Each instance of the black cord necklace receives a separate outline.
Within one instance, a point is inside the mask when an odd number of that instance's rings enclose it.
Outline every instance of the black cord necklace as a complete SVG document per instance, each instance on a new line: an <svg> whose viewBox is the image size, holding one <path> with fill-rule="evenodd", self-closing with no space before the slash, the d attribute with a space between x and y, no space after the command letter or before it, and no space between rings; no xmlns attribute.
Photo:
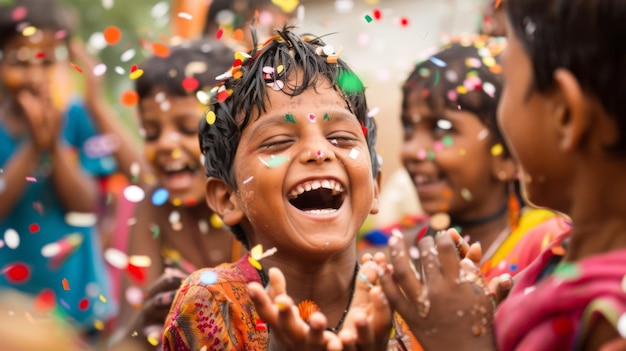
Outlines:
<svg viewBox="0 0 626 351"><path fill-rule="evenodd" d="M497 219L505 215L508 210L508 206L505 204L504 206L494 213L481 218L470 220L459 220L451 217L451 221L454 226L459 226L463 228L476 226L488 223Z"/></svg>
<svg viewBox="0 0 626 351"><path fill-rule="evenodd" d="M340 330L346 317L350 307L354 294L356 279L359 270L359 266L358 261L355 266L355 268L351 284L351 287L348 302L342 314L342 315L337 324L334 328L328 327L327 326L326 330L336 333Z"/></svg>

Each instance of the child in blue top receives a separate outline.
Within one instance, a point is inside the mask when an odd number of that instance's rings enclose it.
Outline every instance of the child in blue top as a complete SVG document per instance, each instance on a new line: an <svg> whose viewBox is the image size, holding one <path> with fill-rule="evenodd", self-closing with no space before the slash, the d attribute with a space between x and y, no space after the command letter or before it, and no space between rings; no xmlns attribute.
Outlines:
<svg viewBox="0 0 626 351"><path fill-rule="evenodd" d="M88 81L84 104L75 99L63 104L59 95L61 84L59 73L70 66L67 53L85 59L84 51L78 44L69 42L71 22L55 1L31 0L20 0L10 5L0 6L0 84L4 92L0 104L0 232L4 240L0 248L0 289L10 288L36 296L36 309L40 312L59 311L84 331L101 329L105 321L114 315L116 307L109 297L109 285L99 241L95 229L98 193L95 178L112 173L118 164L125 166L138 159L138 154L126 148L128 141L99 99L93 81ZM100 132L118 136L118 149L107 154L88 152L85 146L97 136L96 126ZM91 62L85 62L85 77L94 80L87 67ZM121 159L117 154L125 154Z"/></svg>

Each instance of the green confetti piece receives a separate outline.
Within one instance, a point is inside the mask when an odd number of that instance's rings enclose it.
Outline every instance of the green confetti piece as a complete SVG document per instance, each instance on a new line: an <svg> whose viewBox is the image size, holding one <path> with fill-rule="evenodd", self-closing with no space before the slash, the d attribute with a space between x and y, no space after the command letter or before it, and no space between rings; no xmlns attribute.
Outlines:
<svg viewBox="0 0 626 351"><path fill-rule="evenodd" d="M282 155L274 157L270 158L267 162L267 165L271 168L277 167L287 161L287 160L286 156Z"/></svg>
<svg viewBox="0 0 626 351"><path fill-rule="evenodd" d="M437 69L437 71L435 71L434 84L435 88L437 86L440 80L440 73Z"/></svg>
<svg viewBox="0 0 626 351"><path fill-rule="evenodd" d="M562 279L567 280L574 279L580 276L580 271L578 266L574 264L570 263L562 263L557 266L554 271L554 276Z"/></svg>
<svg viewBox="0 0 626 351"><path fill-rule="evenodd" d="M287 122L295 124L296 122L294 117L293 114L289 113L288 112L285 116L285 119Z"/></svg>
<svg viewBox="0 0 626 351"><path fill-rule="evenodd" d="M432 160L431 161L435 159L435 155L434 151L428 151L427 156L428 160Z"/></svg>
<svg viewBox="0 0 626 351"><path fill-rule="evenodd" d="M328 113L324 113L323 120L330 120L330 117L329 117Z"/></svg>
<svg viewBox="0 0 626 351"><path fill-rule="evenodd" d="M365 15L365 20L368 22L366 23L371 23L373 19L372 18L369 14L367 15Z"/></svg>
<svg viewBox="0 0 626 351"><path fill-rule="evenodd" d="M151 230L152 234L152 238L155 239L159 236L160 232L160 228L159 226L155 224L156 225L152 225Z"/></svg>
<svg viewBox="0 0 626 351"><path fill-rule="evenodd" d="M452 146L453 142L453 138L451 136L447 135L442 138L442 143L443 141L444 146L448 147Z"/></svg>
<svg viewBox="0 0 626 351"><path fill-rule="evenodd" d="M348 94L357 93L361 93L364 91L364 87L361 81L356 74L348 71L343 71L339 73L337 80L338 85L342 91Z"/></svg>

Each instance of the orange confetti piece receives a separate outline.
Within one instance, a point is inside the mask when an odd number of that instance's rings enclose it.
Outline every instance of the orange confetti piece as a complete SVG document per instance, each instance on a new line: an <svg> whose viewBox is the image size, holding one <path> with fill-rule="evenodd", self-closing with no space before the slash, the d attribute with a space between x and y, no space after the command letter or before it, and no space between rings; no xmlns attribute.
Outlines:
<svg viewBox="0 0 626 351"><path fill-rule="evenodd" d="M137 104L139 100L139 97L136 91L132 90L127 90L121 94L120 99L123 105L129 107L133 106Z"/></svg>
<svg viewBox="0 0 626 351"><path fill-rule="evenodd" d="M169 56L170 52L169 48L165 44L156 42L152 44L152 50L154 54L155 55L161 57L165 57Z"/></svg>
<svg viewBox="0 0 626 351"><path fill-rule="evenodd" d="M73 68L80 73L84 72L82 70L82 69L75 64L74 63L70 63Z"/></svg>
<svg viewBox="0 0 626 351"><path fill-rule="evenodd" d="M233 32L233 39L237 41L243 41L244 39L244 33L242 29L240 27Z"/></svg>
<svg viewBox="0 0 626 351"><path fill-rule="evenodd" d="M107 184L107 190L112 193L115 194L121 194L123 190L127 187L128 183L128 181L126 177L120 173L116 173L108 177Z"/></svg>
<svg viewBox="0 0 626 351"><path fill-rule="evenodd" d="M110 45L114 45L118 43L121 39L121 31L118 27L112 26L108 26L103 32L104 37L106 42Z"/></svg>
<svg viewBox="0 0 626 351"><path fill-rule="evenodd" d="M62 281L63 289L67 291L68 290L70 290L69 282L67 278L64 278Z"/></svg>

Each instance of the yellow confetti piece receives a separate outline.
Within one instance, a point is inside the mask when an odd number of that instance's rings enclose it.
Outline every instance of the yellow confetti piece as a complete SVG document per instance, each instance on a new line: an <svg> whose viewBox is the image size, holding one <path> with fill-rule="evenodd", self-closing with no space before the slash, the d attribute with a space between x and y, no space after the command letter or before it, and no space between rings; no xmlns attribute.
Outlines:
<svg viewBox="0 0 626 351"><path fill-rule="evenodd" d="M182 200L178 198L176 198L172 200L172 204L175 206L180 206L182 204Z"/></svg>
<svg viewBox="0 0 626 351"><path fill-rule="evenodd" d="M157 346L159 343L159 341L157 337L151 335L147 337L147 341L153 346Z"/></svg>
<svg viewBox="0 0 626 351"><path fill-rule="evenodd" d="M211 125L215 123L216 119L216 114L214 113L215 112L211 110L206 113L206 117L205 117L207 124Z"/></svg>
<svg viewBox="0 0 626 351"><path fill-rule="evenodd" d="M249 263L254 267L259 270L263 268L262 267L260 263L255 259L250 256L248 259Z"/></svg>
<svg viewBox="0 0 626 351"><path fill-rule="evenodd" d="M466 150L464 148L460 148L462 149L459 149L459 155L464 156L466 155Z"/></svg>
<svg viewBox="0 0 626 351"><path fill-rule="evenodd" d="M284 67L282 64L278 66L276 70L277 74L279 74L283 72L284 68Z"/></svg>
<svg viewBox="0 0 626 351"><path fill-rule="evenodd" d="M493 145L491 149L491 154L494 156L498 156L502 154L503 152L503 146L499 143L494 145Z"/></svg>
<svg viewBox="0 0 626 351"><path fill-rule="evenodd" d="M104 323L100 320L95 320L94 323L94 327L95 329L100 331L104 330Z"/></svg>
<svg viewBox="0 0 626 351"><path fill-rule="evenodd" d="M487 56L482 58L483 64L488 67L491 67L495 65L496 63L495 59L496 58Z"/></svg>
<svg viewBox="0 0 626 351"><path fill-rule="evenodd" d="M172 151L172 157L175 159L177 159L181 157L182 155L182 151L179 149L177 148Z"/></svg>
<svg viewBox="0 0 626 351"><path fill-rule="evenodd" d="M102 303L106 303L107 301L107 299L101 294L100 293L99 298Z"/></svg>
<svg viewBox="0 0 626 351"><path fill-rule="evenodd" d="M32 36L33 35L37 32L37 28L33 26L26 26L22 31L22 35L26 37Z"/></svg>
<svg viewBox="0 0 626 351"><path fill-rule="evenodd" d="M246 59L251 57L251 56L243 52L237 51L234 56L236 60L240 60L244 61Z"/></svg>
<svg viewBox="0 0 626 351"><path fill-rule="evenodd" d="M233 76L234 79L239 79L243 76L243 72L239 71L238 71L234 73Z"/></svg>
<svg viewBox="0 0 626 351"><path fill-rule="evenodd" d="M137 79L143 75L144 71L142 69L138 69L130 73L130 79L134 80Z"/></svg>
<svg viewBox="0 0 626 351"><path fill-rule="evenodd" d="M63 289L67 291L68 290L70 290L69 282L67 278L64 278L62 281Z"/></svg>
<svg viewBox="0 0 626 351"><path fill-rule="evenodd" d="M459 94L465 94L467 93L467 89L463 86L458 86L457 89L456 89Z"/></svg>
<svg viewBox="0 0 626 351"><path fill-rule="evenodd" d="M215 213L213 213L210 218L210 223L213 228L222 228L224 224L221 218Z"/></svg>
<svg viewBox="0 0 626 351"><path fill-rule="evenodd" d="M260 259L263 253L263 248L261 244L259 244L255 246L250 250L250 256L256 260Z"/></svg>
<svg viewBox="0 0 626 351"><path fill-rule="evenodd" d="M149 267L151 264L151 259L149 256L143 255L134 255L129 257L129 263L137 267Z"/></svg>

